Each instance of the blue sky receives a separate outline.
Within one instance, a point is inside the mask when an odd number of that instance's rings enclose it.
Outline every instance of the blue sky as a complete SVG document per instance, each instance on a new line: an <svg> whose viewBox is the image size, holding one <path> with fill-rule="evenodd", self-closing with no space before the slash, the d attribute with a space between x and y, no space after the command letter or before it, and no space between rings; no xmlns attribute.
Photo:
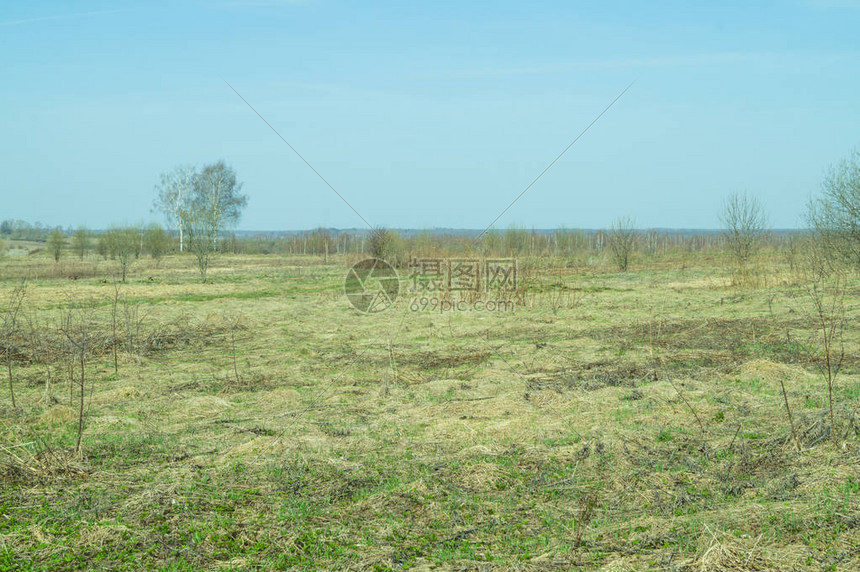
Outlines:
<svg viewBox="0 0 860 572"><path fill-rule="evenodd" d="M340 2L332 0L220 0L189 2L7 2L0 3L0 217L90 228L161 219L150 210L160 173L180 164L205 164L222 158L234 167L250 200L239 228L272 230L365 225L223 82L228 80L371 224L415 228L446 227L485 228L629 83L636 83L498 222L496 227L606 227L617 216L632 215L640 227L716 228L722 199L731 192L750 192L762 201L774 227L797 227L808 198L818 191L825 169L860 144L860 1L752 2Z"/></svg>

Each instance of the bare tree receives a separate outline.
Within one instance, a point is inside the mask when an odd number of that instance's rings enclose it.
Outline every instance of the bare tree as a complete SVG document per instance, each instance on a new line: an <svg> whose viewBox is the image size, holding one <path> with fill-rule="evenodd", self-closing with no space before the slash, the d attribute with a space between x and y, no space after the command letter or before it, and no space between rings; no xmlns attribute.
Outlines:
<svg viewBox="0 0 860 572"><path fill-rule="evenodd" d="M214 229L196 210L188 210L184 215L184 222L186 226L186 232L188 248L195 256L199 273L203 282L206 282L210 258L214 250Z"/></svg>
<svg viewBox="0 0 860 572"><path fill-rule="evenodd" d="M47 323L40 320L37 310L33 309L30 313L25 315L26 321L28 328L26 332L30 347L30 359L31 363L37 363L41 362L44 367L45 373L45 393L44 400L46 404L50 404L54 402L53 390L53 373L52 360L48 357L52 349L49 337L45 332L48 330Z"/></svg>
<svg viewBox="0 0 860 572"><path fill-rule="evenodd" d="M625 216L617 219L613 222L606 237L607 245L610 249L611 257L614 263L620 271L627 271L629 266L630 257L634 247L636 237L634 227L635 223L634 219L629 216Z"/></svg>
<svg viewBox="0 0 860 572"><path fill-rule="evenodd" d="M368 240L368 245L371 255L376 258L389 262L390 264L397 265L400 254L402 250L402 240L398 232L381 227L377 227L372 231Z"/></svg>
<svg viewBox="0 0 860 572"><path fill-rule="evenodd" d="M188 208L188 202L191 196L195 178L197 174L193 167L185 166L179 166L168 172L161 175L161 182L156 188L158 194L154 202L154 210L161 212L165 215L170 225L175 225L179 235L179 251L184 252L184 240L185 224L184 215Z"/></svg>
<svg viewBox="0 0 860 572"><path fill-rule="evenodd" d="M820 196L812 200L809 204L806 218L809 225L815 232L817 238L822 244L825 252L832 258L838 258L852 265L860 266L860 150L854 150L849 157L830 167L822 184L822 192Z"/></svg>
<svg viewBox="0 0 860 572"><path fill-rule="evenodd" d="M120 286L114 279L113 283L114 289L114 294L111 300L111 322L112 338L111 343L115 373L118 373L118 353L117 348L118 344L117 331L117 324L118 306L120 298Z"/></svg>
<svg viewBox="0 0 860 572"><path fill-rule="evenodd" d="M125 283L128 270L133 261L138 257L141 251L141 239L139 230L132 227L124 227L120 228L114 227L103 234L100 241L104 241L105 246L112 259L118 260L120 265L121 281Z"/></svg>
<svg viewBox="0 0 860 572"><path fill-rule="evenodd" d="M845 356L845 346L844 335L846 324L846 311L844 302L846 295L846 279L837 273L829 281L821 278L813 280L807 291L811 304L811 329L820 336L820 340L813 340L811 348L827 385L831 435L834 445L838 444L838 440L834 417L834 402L833 391L836 379L842 367Z"/></svg>
<svg viewBox="0 0 860 572"><path fill-rule="evenodd" d="M3 315L2 326L2 333L4 342L5 356L7 367L9 388L12 407L13 411L17 409L14 387L13 369L12 365L13 357L11 352L13 340L17 332L18 328L17 320L26 292L26 283L23 282L13 290L7 307Z"/></svg>
<svg viewBox="0 0 860 572"><path fill-rule="evenodd" d="M728 250L736 266L736 271L744 272L749 262L761 247L762 240L767 231L767 217L759 201L754 197L746 193L734 193L727 198L720 214L720 220L723 226L723 237Z"/></svg>
<svg viewBox="0 0 860 572"><path fill-rule="evenodd" d="M84 427L85 411L86 367L90 354L92 343L93 309L95 305L91 302L85 303L72 303L67 310L67 314L64 318L63 333L68 341L70 350L70 356L74 361L74 367L70 366L70 374L73 369L78 369L78 377L76 385L78 390L78 421L75 451L79 453L81 449L82 436Z"/></svg>

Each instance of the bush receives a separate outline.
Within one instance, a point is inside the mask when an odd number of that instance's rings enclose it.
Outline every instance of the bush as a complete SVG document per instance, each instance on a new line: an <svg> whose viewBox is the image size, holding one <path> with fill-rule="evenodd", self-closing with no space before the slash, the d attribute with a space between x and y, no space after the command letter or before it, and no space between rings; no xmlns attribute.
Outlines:
<svg viewBox="0 0 860 572"><path fill-rule="evenodd" d="M380 227L372 231L368 241L369 252L373 257L384 260L395 266L399 265L402 261L403 251L403 241L398 232Z"/></svg>

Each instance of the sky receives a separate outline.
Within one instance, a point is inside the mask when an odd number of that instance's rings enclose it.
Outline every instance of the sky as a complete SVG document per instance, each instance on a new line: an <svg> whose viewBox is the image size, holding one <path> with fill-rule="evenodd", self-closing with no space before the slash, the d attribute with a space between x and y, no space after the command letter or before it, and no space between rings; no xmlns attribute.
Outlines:
<svg viewBox="0 0 860 572"><path fill-rule="evenodd" d="M445 1L230 0L151 2L42 2L3 0L0 13L0 217L74 228L165 220L151 209L161 173L180 165L202 166L222 159L234 168L249 202L238 227L244 230L299 230L317 227L486 228L628 85L633 84L496 223L496 228L604 228L618 217L632 216L639 228L718 228L721 205L731 193L749 193L761 202L774 228L802 227L806 202L819 191L826 169L860 145L860 0L703 2ZM346 201L342 200L248 105L254 108Z"/></svg>

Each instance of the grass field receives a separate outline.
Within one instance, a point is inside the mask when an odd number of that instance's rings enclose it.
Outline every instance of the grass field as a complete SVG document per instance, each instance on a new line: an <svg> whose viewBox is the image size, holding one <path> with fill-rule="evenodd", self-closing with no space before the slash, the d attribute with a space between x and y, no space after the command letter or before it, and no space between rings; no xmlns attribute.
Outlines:
<svg viewBox="0 0 860 572"><path fill-rule="evenodd" d="M108 261L60 262L28 255L0 259L0 298L3 310L23 277L29 277L10 352L17 411L11 407L5 357L0 420L0 570L277 570L282 569L433 570L860 570L860 341L857 326L860 280L852 276L845 289L844 360L833 389L835 430L831 430L821 342L807 280L779 265L765 267L757 287L735 288L719 259L666 259L619 274L601 266L569 269L563 260L523 260L516 312L413 312L403 296L389 311L364 316L351 308L342 290L350 258L221 256L215 260L208 283L201 285L189 258L170 256L157 267L149 261L134 264L128 283L114 288L115 265ZM80 366L61 331L68 316L90 321L85 377L85 422L80 453L76 453Z"/></svg>

